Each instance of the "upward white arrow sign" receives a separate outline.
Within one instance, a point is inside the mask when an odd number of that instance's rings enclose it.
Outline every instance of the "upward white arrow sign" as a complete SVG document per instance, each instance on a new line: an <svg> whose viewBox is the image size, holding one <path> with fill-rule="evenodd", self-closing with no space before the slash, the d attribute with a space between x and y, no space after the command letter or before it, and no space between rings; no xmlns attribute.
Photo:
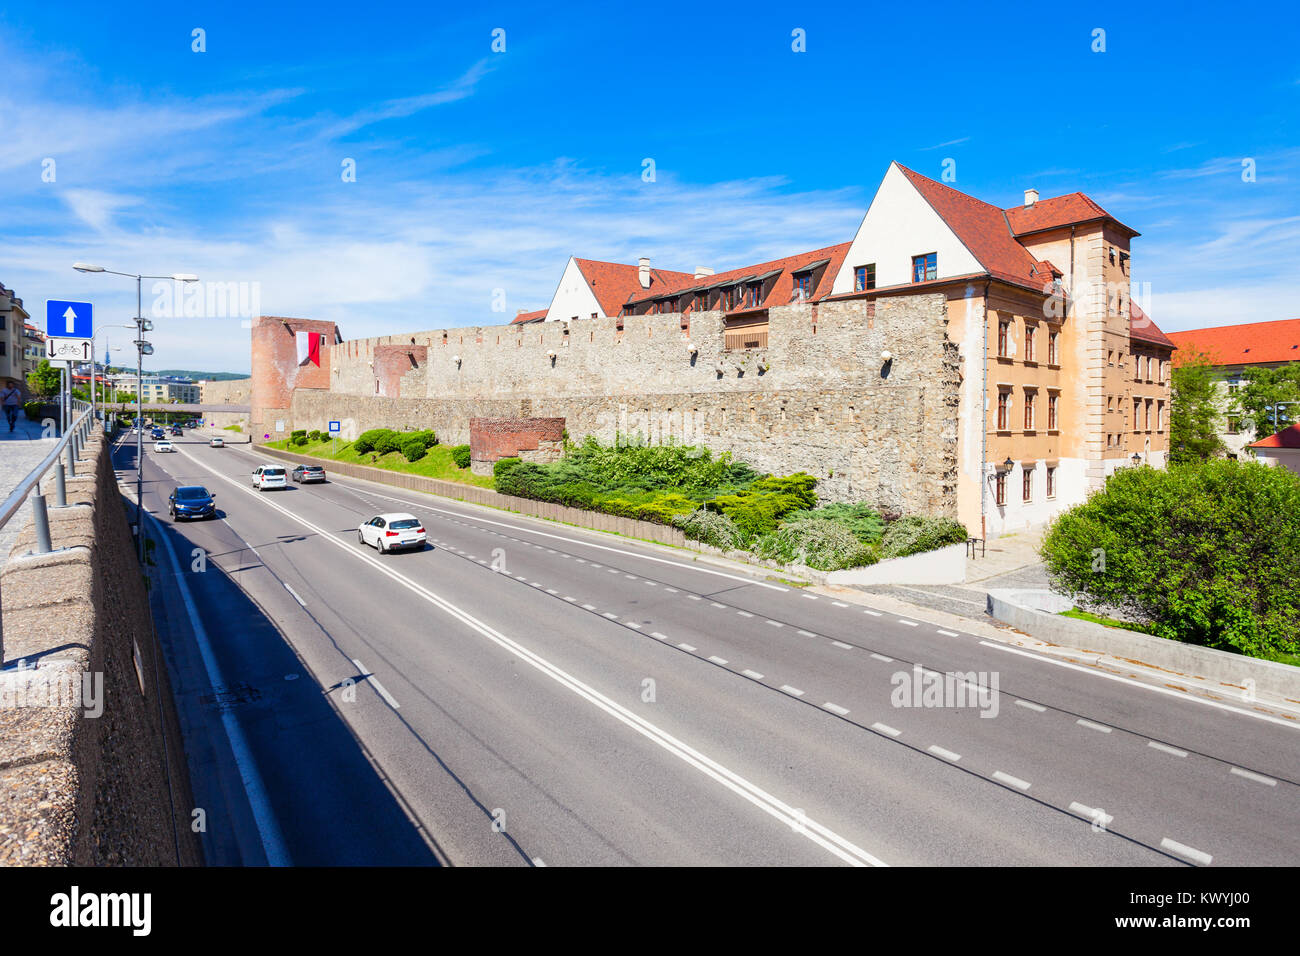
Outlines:
<svg viewBox="0 0 1300 956"><path fill-rule="evenodd" d="M66 325L66 333L71 336L75 331L75 324L76 314L70 305L63 315Z"/></svg>

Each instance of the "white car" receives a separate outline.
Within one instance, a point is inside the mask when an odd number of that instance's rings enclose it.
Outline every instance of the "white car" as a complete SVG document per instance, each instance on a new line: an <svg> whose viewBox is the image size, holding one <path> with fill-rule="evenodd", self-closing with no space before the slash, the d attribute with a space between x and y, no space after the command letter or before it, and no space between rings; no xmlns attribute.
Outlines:
<svg viewBox="0 0 1300 956"><path fill-rule="evenodd" d="M218 435L210 439L210 447L221 448L225 447L224 439Z"/></svg>
<svg viewBox="0 0 1300 956"><path fill-rule="evenodd" d="M374 547L381 553L407 548L423 550L426 542L426 532L422 522L409 513L389 513L376 516L361 524L358 529L359 542Z"/></svg>
<svg viewBox="0 0 1300 956"><path fill-rule="evenodd" d="M155 453L160 453L175 452L174 446L170 441L162 440L154 443L154 449Z"/></svg>
<svg viewBox="0 0 1300 956"><path fill-rule="evenodd" d="M288 487L287 473L283 466L262 465L255 469L252 474L252 486L260 491L264 491L268 489L283 489Z"/></svg>

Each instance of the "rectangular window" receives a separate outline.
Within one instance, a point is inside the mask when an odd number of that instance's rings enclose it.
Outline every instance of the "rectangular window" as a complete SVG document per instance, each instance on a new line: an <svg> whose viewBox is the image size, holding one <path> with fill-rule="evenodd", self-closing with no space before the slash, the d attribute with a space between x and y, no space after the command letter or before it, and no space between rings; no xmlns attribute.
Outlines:
<svg viewBox="0 0 1300 956"><path fill-rule="evenodd" d="M1034 343L1036 328L1031 325L1026 325L1025 332L1025 349L1024 362L1035 362Z"/></svg>
<svg viewBox="0 0 1300 956"><path fill-rule="evenodd" d="M1158 431L1164 431L1164 404L1163 400L1158 400L1156 404L1156 426Z"/></svg>
<svg viewBox="0 0 1300 956"><path fill-rule="evenodd" d="M1049 395L1048 400L1048 430L1055 430L1059 428L1058 421L1058 407L1059 395Z"/></svg>
<svg viewBox="0 0 1300 956"><path fill-rule="evenodd" d="M998 328L998 357L1009 357L1010 321L1000 321Z"/></svg>
<svg viewBox="0 0 1300 956"><path fill-rule="evenodd" d="M740 304L741 298L741 288L737 284L726 288L724 295L725 309L730 310L735 308Z"/></svg>
<svg viewBox="0 0 1300 956"><path fill-rule="evenodd" d="M1144 402L1144 428L1147 432L1151 430L1151 415L1152 403L1149 399Z"/></svg>
<svg viewBox="0 0 1300 956"><path fill-rule="evenodd" d="M695 309L699 311L707 311L708 309L709 297L707 292L703 292L696 295L695 302Z"/></svg>
<svg viewBox="0 0 1300 956"><path fill-rule="evenodd" d="M1139 399L1133 399L1133 431L1139 431L1139 421L1140 407L1141 403Z"/></svg>
<svg viewBox="0 0 1300 956"><path fill-rule="evenodd" d="M1022 495L1024 503L1032 501L1032 483L1033 469L1022 469Z"/></svg>
<svg viewBox="0 0 1300 956"><path fill-rule="evenodd" d="M1027 391L1025 396L1024 417L1024 430L1029 431L1034 430L1034 409L1036 394L1031 391Z"/></svg>
<svg viewBox="0 0 1300 956"><path fill-rule="evenodd" d="M856 266L854 270L855 280L855 291L863 291L875 288L875 271L876 267L874 263Z"/></svg>
<svg viewBox="0 0 1300 956"><path fill-rule="evenodd" d="M920 282L937 279L937 253L930 253L922 255L914 256L912 260L913 264L913 282Z"/></svg>
<svg viewBox="0 0 1300 956"><path fill-rule="evenodd" d="M999 472L996 476L995 488L996 504L1003 507L1006 503L1006 496L1007 472Z"/></svg>
<svg viewBox="0 0 1300 956"><path fill-rule="evenodd" d="M1049 333L1048 350L1048 365L1059 365L1058 344L1059 333L1053 332Z"/></svg>
<svg viewBox="0 0 1300 956"><path fill-rule="evenodd" d="M812 289L811 285L812 273L802 273L794 276L793 281L793 298L797 301L805 300L810 297Z"/></svg>
<svg viewBox="0 0 1300 956"><path fill-rule="evenodd" d="M997 430L1007 430L1009 426L1010 395L1010 391L1000 391L998 396L997 417Z"/></svg>
<svg viewBox="0 0 1300 956"><path fill-rule="evenodd" d="M1046 467L1046 497L1049 499L1054 499L1056 494L1056 467Z"/></svg>

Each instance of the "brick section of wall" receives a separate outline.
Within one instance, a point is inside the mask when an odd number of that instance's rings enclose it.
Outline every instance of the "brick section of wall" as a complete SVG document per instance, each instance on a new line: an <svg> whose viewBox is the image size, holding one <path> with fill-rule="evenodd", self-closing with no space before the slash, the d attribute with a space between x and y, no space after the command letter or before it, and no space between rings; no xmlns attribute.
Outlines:
<svg viewBox="0 0 1300 956"><path fill-rule="evenodd" d="M0 865L165 866L180 864L200 865L202 852L188 824L193 799L166 667L155 642L148 595L137 563L106 440L97 435L87 443L78 477L67 479L68 508L49 510L52 545L68 549L39 557L18 558L33 549L35 536L30 522L17 539L0 579L4 619L4 658L11 664L24 658L35 668L17 676L12 668L0 677ZM30 694L33 681L62 673L80 679L85 673L102 675L104 712L93 718L74 702L57 706L15 706L18 683ZM138 652L145 690L142 695L134 658ZM176 819L172 817L168 780L174 792ZM53 479L47 477L45 492L52 492Z"/></svg>
<svg viewBox="0 0 1300 956"><path fill-rule="evenodd" d="M427 346L409 344L380 346L374 349L374 374L378 384L378 395L386 397L402 397L401 384L404 376L425 364L427 359Z"/></svg>
<svg viewBox="0 0 1300 956"><path fill-rule="evenodd" d="M297 388L329 389L331 379L331 358L338 329L334 322L260 315L253 323L251 339L251 424L255 434L272 433L276 414L287 412L293 392ZM321 365L297 366L296 335L298 331L319 332L325 336L321 351Z"/></svg>
<svg viewBox="0 0 1300 956"><path fill-rule="evenodd" d="M492 463L503 458L520 457L530 461L553 461L562 458L565 418L491 418L477 417L469 419L471 460L484 463Z"/></svg>

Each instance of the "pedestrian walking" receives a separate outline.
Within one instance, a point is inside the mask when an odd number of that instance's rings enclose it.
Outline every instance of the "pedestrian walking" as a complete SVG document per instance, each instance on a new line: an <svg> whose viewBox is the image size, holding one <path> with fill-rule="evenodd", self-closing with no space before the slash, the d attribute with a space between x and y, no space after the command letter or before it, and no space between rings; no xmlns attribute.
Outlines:
<svg viewBox="0 0 1300 956"><path fill-rule="evenodd" d="M10 433L15 430L17 416L22 395L21 391L11 382L0 394L0 404L3 408Z"/></svg>

